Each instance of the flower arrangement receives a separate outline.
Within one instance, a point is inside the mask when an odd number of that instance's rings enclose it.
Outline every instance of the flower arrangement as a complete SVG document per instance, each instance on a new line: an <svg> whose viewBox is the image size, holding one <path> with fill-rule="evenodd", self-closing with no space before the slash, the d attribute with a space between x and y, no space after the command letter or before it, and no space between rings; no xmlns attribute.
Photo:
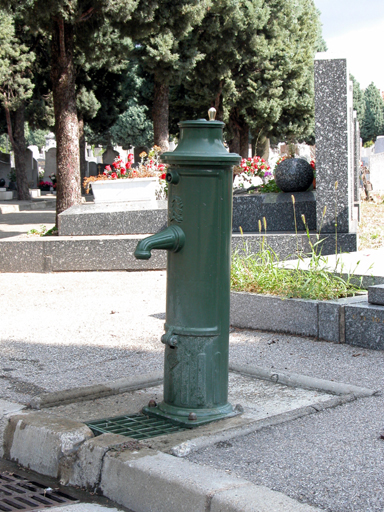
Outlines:
<svg viewBox="0 0 384 512"><path fill-rule="evenodd" d="M312 159L310 162L311 167L313 168L314 176L316 176L316 164L315 159Z"/></svg>
<svg viewBox="0 0 384 512"><path fill-rule="evenodd" d="M53 187L53 183L50 181L45 181L41 180L38 184L38 188L43 191L50 191L51 187Z"/></svg>
<svg viewBox="0 0 384 512"><path fill-rule="evenodd" d="M240 166L235 166L234 171L235 178L234 181L234 187L243 188L246 186L251 186L256 187L267 183L273 176L268 163L262 158L258 156L252 157L254 158L242 159Z"/></svg>
<svg viewBox="0 0 384 512"><path fill-rule="evenodd" d="M161 148L155 145L149 152L150 153L143 152L139 155L141 160L137 168L133 167L134 160L134 156L131 152L127 157L127 162L124 163L123 159L119 155L112 164L106 166L103 173L95 176L86 177L83 182L83 185L87 193L89 193L89 188L92 182L98 181L124 179L128 179L152 177L157 177L165 179L165 175L166 165L159 163Z"/></svg>

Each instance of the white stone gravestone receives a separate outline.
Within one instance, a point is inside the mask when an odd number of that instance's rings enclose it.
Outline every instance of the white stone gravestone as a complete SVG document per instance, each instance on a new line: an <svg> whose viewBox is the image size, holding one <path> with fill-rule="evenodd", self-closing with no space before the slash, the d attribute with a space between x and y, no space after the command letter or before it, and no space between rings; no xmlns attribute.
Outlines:
<svg viewBox="0 0 384 512"><path fill-rule="evenodd" d="M45 154L45 164L44 181L48 181L49 180L49 176L53 174L56 174L56 148L52 146Z"/></svg>

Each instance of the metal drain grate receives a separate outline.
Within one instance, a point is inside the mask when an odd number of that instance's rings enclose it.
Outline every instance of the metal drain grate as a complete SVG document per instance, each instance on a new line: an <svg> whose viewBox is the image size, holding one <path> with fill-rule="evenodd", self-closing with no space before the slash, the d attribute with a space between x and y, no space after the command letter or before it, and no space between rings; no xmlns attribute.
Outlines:
<svg viewBox="0 0 384 512"><path fill-rule="evenodd" d="M28 511L55 507L79 502L78 500L58 490L48 488L42 484L27 480L22 477L15 474L5 473L0 473L0 512Z"/></svg>
<svg viewBox="0 0 384 512"><path fill-rule="evenodd" d="M124 416L93 421L86 423L96 436L106 433L111 433L118 434L135 439L143 439L155 437L166 434L183 431L186 429L181 426L177 425L169 421L147 416L140 414L136 414L134 415Z"/></svg>

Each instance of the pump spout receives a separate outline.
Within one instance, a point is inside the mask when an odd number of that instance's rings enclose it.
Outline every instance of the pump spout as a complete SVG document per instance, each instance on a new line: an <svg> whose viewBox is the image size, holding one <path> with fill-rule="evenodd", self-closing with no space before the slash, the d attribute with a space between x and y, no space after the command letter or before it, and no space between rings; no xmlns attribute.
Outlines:
<svg viewBox="0 0 384 512"><path fill-rule="evenodd" d="M181 250L185 242L185 235L183 230L178 226L171 225L162 231L146 238L140 241L137 246L134 255L136 259L143 259L145 260L150 258L152 249L163 249L175 252Z"/></svg>

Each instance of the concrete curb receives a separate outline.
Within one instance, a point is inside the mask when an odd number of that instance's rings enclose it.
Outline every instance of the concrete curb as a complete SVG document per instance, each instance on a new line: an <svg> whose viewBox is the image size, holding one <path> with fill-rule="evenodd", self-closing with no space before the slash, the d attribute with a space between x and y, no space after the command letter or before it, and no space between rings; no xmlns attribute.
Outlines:
<svg viewBox="0 0 384 512"><path fill-rule="evenodd" d="M233 327L261 330L316 337L322 340L380 350L384 350L384 305L369 304L367 294L360 294L353 297L324 301L282 298L277 296L266 295L243 292L231 292L231 323Z"/></svg>
<svg viewBox="0 0 384 512"><path fill-rule="evenodd" d="M193 450L295 419L352 401L360 397L372 396L376 391L365 388L308 377L288 372L230 365L231 371L287 385L332 392L340 395L333 398L268 418L256 420L250 419L247 425L234 425L227 430L202 436L172 447L169 439L158 443L154 440L137 441L115 434L104 434L95 438L89 428L83 423L37 411L27 412L20 404L0 403L0 411L4 412L4 456L42 474L58 478L64 484L80 486L92 491L99 490L108 498L137 512L226 512L313 512L318 509L298 502L282 494L225 473L194 464L182 458ZM151 374L55 393L50 393L34 398L35 407L50 407L59 403L66 403L109 395L159 384L162 380L162 373L156 372ZM161 452L158 447L163 447L168 453Z"/></svg>
<svg viewBox="0 0 384 512"><path fill-rule="evenodd" d="M0 457L3 457L4 453L4 439L3 435L6 427L10 418L17 413L19 413L25 409L24 405L16 403L3 400L0 399Z"/></svg>
<svg viewBox="0 0 384 512"><path fill-rule="evenodd" d="M5 457L41 474L60 479L61 483L84 487L89 490L101 491L104 496L137 512L245 512L313 512L321 510L308 505L299 503L283 494L230 475L222 471L210 469L153 449L140 442L116 434L105 434L94 438L90 430L82 423L49 415L43 412L26 412L10 417L4 436ZM8 410L18 410L23 407L18 404L4 404Z"/></svg>
<svg viewBox="0 0 384 512"><path fill-rule="evenodd" d="M101 384L74 388L57 392L47 393L32 398L29 406L33 409L38 409L47 408L70 403L89 400L127 392L158 385L163 382L163 371L157 371L138 376L118 379L114 381L109 381Z"/></svg>
<svg viewBox="0 0 384 512"><path fill-rule="evenodd" d="M368 397L376 394L380 391L367 388L331 381L275 369L272 370L259 367L250 367L241 365L229 364L229 371L236 372L272 382L294 387L300 387L306 389L313 389L333 393L337 395L352 395L357 398L362 397Z"/></svg>
<svg viewBox="0 0 384 512"><path fill-rule="evenodd" d="M270 418L266 418L252 421L244 426L236 427L214 434L207 435L188 441L181 443L170 448L169 452L176 457L182 458L187 456L191 453L220 442L228 441L232 439L246 435L277 425L298 419L319 412L328 408L332 408L354 401L357 397L354 394L335 397L324 402L320 402L276 415Z"/></svg>
<svg viewBox="0 0 384 512"><path fill-rule="evenodd" d="M136 451L121 454L107 453L103 463L103 471L99 489L110 498L138 512L201 512L313 512L318 509L300 503L280 493L261 486L257 486L243 479L231 476L222 471L209 469L160 452Z"/></svg>
<svg viewBox="0 0 384 512"><path fill-rule="evenodd" d="M243 292L231 292L231 323L233 327L256 329L299 335L310 336L337 343L348 343L349 339L346 335L345 314L346 309L355 305L364 306L368 303L366 294L336 300L322 301L302 299L286 299L281 297Z"/></svg>

